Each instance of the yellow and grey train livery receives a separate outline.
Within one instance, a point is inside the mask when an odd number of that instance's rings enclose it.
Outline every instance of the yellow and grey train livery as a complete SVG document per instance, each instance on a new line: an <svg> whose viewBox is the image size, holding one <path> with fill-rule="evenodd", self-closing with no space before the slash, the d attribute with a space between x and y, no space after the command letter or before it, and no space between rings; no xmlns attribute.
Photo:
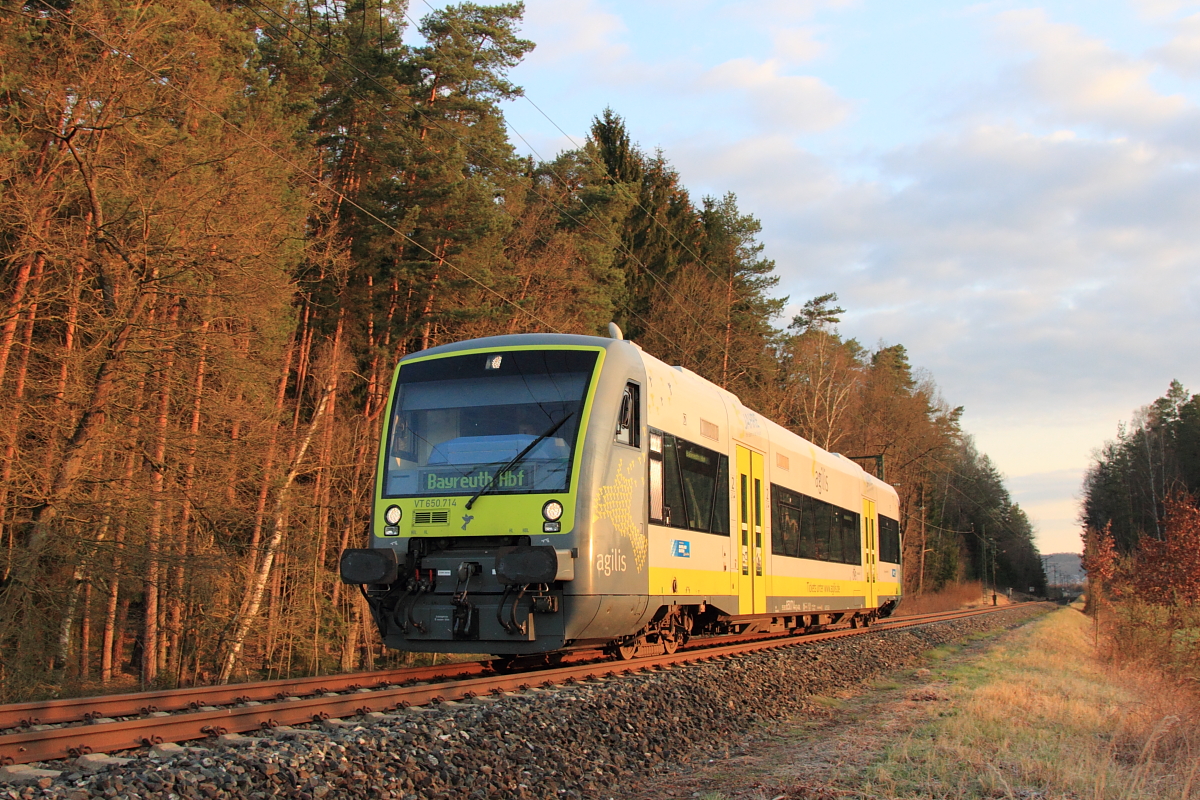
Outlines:
<svg viewBox="0 0 1200 800"><path fill-rule="evenodd" d="M673 650L690 636L710 633L803 630L839 622L864 623L891 612L901 595L899 504L895 490L844 457L829 453L747 408L735 396L685 369L670 366L647 354L613 327L611 338L540 334L499 336L444 345L404 357L396 372L378 461L368 548L345 550L340 563L344 582L362 585L386 646L401 650L521 655L601 645L624 657Z"/></svg>

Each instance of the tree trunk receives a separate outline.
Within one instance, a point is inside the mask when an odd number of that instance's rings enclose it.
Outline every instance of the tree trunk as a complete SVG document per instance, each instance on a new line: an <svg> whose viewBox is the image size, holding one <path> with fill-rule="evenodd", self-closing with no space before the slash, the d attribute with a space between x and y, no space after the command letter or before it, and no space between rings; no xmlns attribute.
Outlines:
<svg viewBox="0 0 1200 800"><path fill-rule="evenodd" d="M299 430L300 418L305 388L307 380L314 332L310 320L310 304L305 303L304 312L300 327L299 351L296 369L296 390L295 407L292 426L293 433Z"/></svg>
<svg viewBox="0 0 1200 800"><path fill-rule="evenodd" d="M259 490L249 551L249 562L248 575L253 572L256 566L259 546L265 518L266 506L269 495L274 465L278 447L278 437L289 377L291 373L292 362L296 341L294 336L286 350L276 391L274 411L267 451L262 468L262 478Z"/></svg>
<svg viewBox="0 0 1200 800"><path fill-rule="evenodd" d="M206 317L198 328L199 346L199 357L196 365L192 393L192 405L182 486L182 500L181 521L176 541L177 551L176 564L172 570L171 593L168 616L169 646L177 686L182 679L183 661L181 651L183 631L183 610L185 590L185 568L190 549L193 507L191 496L196 473L196 456L200 427L207 363L208 333L210 322Z"/></svg>
<svg viewBox="0 0 1200 800"><path fill-rule="evenodd" d="M115 629L116 633L113 651L113 669L118 673L122 671L128 631L128 619L131 600L128 596L122 596L119 601L117 611Z"/></svg>
<svg viewBox="0 0 1200 800"><path fill-rule="evenodd" d="M234 631L219 676L219 682L223 685L228 683L237 664L246 638L257 615L276 554L285 534L283 518L288 490L299 473L304 457L321 422L329 399L336 387L336 374L332 373L323 392L311 421L295 455L283 483L277 493L273 509L274 526L263 548L263 556L252 578L241 608L234 619Z"/></svg>
<svg viewBox="0 0 1200 800"><path fill-rule="evenodd" d="M159 553L165 502L164 498L166 446L175 353L173 346L168 346L163 357L164 361L157 374L158 400L155 418L155 437L152 455L150 492L151 496L150 513L147 523L146 545L147 561L143 585L145 602L143 641L142 681L148 685L156 680L160 666L159 627L160 576L161 568ZM169 320L174 322L179 312L178 306L174 305L169 312Z"/></svg>
<svg viewBox="0 0 1200 800"><path fill-rule="evenodd" d="M68 603L59 627L57 657L52 661L55 667L64 668L69 664L72 648L72 635L75 618L75 613L82 591L82 586L85 579L84 567L82 563L75 566L71 580L71 587L68 593Z"/></svg>
<svg viewBox="0 0 1200 800"><path fill-rule="evenodd" d="M40 253L30 255L22 260L17 272L12 298L10 302L10 310L2 328L0 328L0 387L6 375L8 361L20 319L23 315L23 306L31 276L36 272L40 272L45 261L44 255Z"/></svg>
<svg viewBox="0 0 1200 800"><path fill-rule="evenodd" d="M444 264L448 242L444 240L437 245L435 255L437 262L437 266L430 281L426 298L422 311L423 322L422 329L422 350L428 349L431 341L431 323L428 318L434 307L436 295L436 290L441 270Z"/></svg>
<svg viewBox="0 0 1200 800"><path fill-rule="evenodd" d="M38 257L32 277L26 287L22 287L22 298L27 291L32 297L27 314L14 311L11 319L14 334L21 318L27 316L22 336L22 347L12 397L16 402L11 418L4 427L4 449L3 466L0 470L0 527L5 523L4 516L9 505L10 488L17 457L17 444L20 432L28 364L38 304L38 293L43 273L44 259ZM9 529L9 554L4 573L6 580L13 569L12 549L15 542L15 521Z"/></svg>
<svg viewBox="0 0 1200 800"><path fill-rule="evenodd" d="M146 292L138 292L123 324L104 349L104 358L92 384L86 408L65 447L46 498L34 511L28 544L29 553L36 555L44 546L48 533L48 525L57 516L60 504L75 489L91 446L106 421L108 404L133 333L141 323L148 299Z"/></svg>
<svg viewBox="0 0 1200 800"><path fill-rule="evenodd" d="M68 299L68 308L65 321L64 334L64 339L58 386L55 395L55 404L62 404L66 398L66 392L69 376L70 359L74 348L76 329L78 323L80 291L83 278L84 263L82 259L78 259L73 274Z"/></svg>
<svg viewBox="0 0 1200 800"><path fill-rule="evenodd" d="M114 553L114 572L109 576L101 650L101 683L106 684L110 682L113 676L114 647L115 641L117 612L120 582L119 575L119 557ZM121 537L117 536L115 540L117 547L121 547Z"/></svg>
<svg viewBox="0 0 1200 800"><path fill-rule="evenodd" d="M312 586L314 605L314 663L320 663L316 645L321 642L320 627L322 620L322 605L320 601L325 595L324 588L329 540L331 505L331 487L334 476L332 470L337 401L339 396L338 388L341 369L342 338L344 333L345 311L344 305L340 310L331 352L330 368L334 377L326 411L329 421L322 433L322 442L317 486L318 498L318 542L314 556L314 570ZM333 612L337 613L336 599L332 605Z"/></svg>
<svg viewBox="0 0 1200 800"><path fill-rule="evenodd" d="M90 609L92 590L92 582L85 577L81 602L80 652L79 667L79 678L84 681L88 680L90 676L90 648L91 620Z"/></svg>

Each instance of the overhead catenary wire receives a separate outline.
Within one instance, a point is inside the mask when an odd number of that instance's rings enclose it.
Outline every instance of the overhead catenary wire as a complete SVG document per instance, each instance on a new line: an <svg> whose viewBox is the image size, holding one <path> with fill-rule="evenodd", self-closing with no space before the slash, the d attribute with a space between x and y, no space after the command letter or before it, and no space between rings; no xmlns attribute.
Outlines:
<svg viewBox="0 0 1200 800"><path fill-rule="evenodd" d="M226 126L235 131L267 153L335 195L344 202L385 227L413 245L432 256L439 257L418 241L398 229L335 188L323 182L317 175L288 158L257 137L232 122L176 84L168 82L161 83L205 112L217 118ZM114 52L118 53L135 67L157 81L158 75L142 63L132 54L86 26L69 17L42 1L52 13L62 18L64 23L83 32ZM555 333L562 332L521 305L499 293L474 275L443 258L442 263L488 292Z"/></svg>
<svg viewBox="0 0 1200 800"><path fill-rule="evenodd" d="M715 278L721 281L724 277L715 272L710 266L655 215L643 206L637 196L630 192L622 182L614 181L619 190L625 193L655 224L661 228ZM596 166L603 168L586 148L582 147L577 141L526 93L522 91L520 95L581 153ZM951 485L955 492L974 503L1002 528L1014 536L1019 535L996 516L994 511L985 507L975 498L968 495L957 486ZM971 479L934 457L928 451L915 457L910 461L930 461L965 481ZM509 127L541 161L546 162L529 141L511 123L505 120ZM762 389L768 389L755 378L754 373L738 363L748 377ZM432 12L438 10L427 0L421 0ZM447 21L451 28L465 38L464 34ZM405 13L406 18L415 25L415 21ZM634 313L644 324L645 320ZM652 272L645 270L657 279ZM632 309L625 309L632 314ZM640 264L644 270L646 265Z"/></svg>
<svg viewBox="0 0 1200 800"><path fill-rule="evenodd" d="M995 510L987 508L982 502L968 494L952 482L947 482L947 487L976 506L979 510L985 514L1002 530L1017 538L1021 538L1021 534L1014 530L1009 523L996 516ZM948 474L952 474L965 481L973 481L971 477L963 474L956 469L928 453L926 453L914 460L927 460L939 466ZM945 532L964 533L961 531L951 531L941 528L936 528Z"/></svg>
<svg viewBox="0 0 1200 800"><path fill-rule="evenodd" d="M392 225L342 192L327 184L316 174L280 153L254 134L229 120L173 82L160 80L160 76L119 45L111 42L101 35L75 20L44 0L39 0L52 14L56 15L67 25L82 31L114 52L118 53L136 68L149 76L156 84L167 87L192 103L198 108L220 120L223 125L233 130L301 175L311 180L363 214L382 225L411 244L434 258L491 294L525 314L555 333L562 333L558 329L511 299L507 298L485 283L477 276L459 267Z"/></svg>
<svg viewBox="0 0 1200 800"><path fill-rule="evenodd" d="M397 228L344 193L327 184L316 174L285 156L258 137L229 120L176 84L159 80L160 76L123 48L42 0L42 4L64 24L76 28L113 51L121 54L127 61L160 85L164 85L242 136L265 152L333 194L348 205L380 224L417 248L438 259L437 254L415 239ZM442 258L442 263L482 289L551 331L561 333L554 325L542 319L519 303L508 298L485 283L477 276L458 266L448 259ZM668 291L668 295L708 338L720 345L682 304L677 296ZM734 363L743 369L745 375L762 390L766 388L753 372L735 359ZM961 474L926 454L927 459L965 479ZM982 504L962 491L956 486L951 486L955 491L983 508ZM669 289L656 274L646 269L663 290ZM643 323L652 328L645 319L635 314ZM661 337L666 335L654 329Z"/></svg>
<svg viewBox="0 0 1200 800"><path fill-rule="evenodd" d="M717 280L724 280L725 276L718 274L709 264L672 230L667 226L654 214L642 204L638 196L629 190L623 181L614 181L614 186L644 212L651 221L665 232ZM522 90L520 95L580 152L594 165L604 169L605 165L599 163L586 148L582 146ZM530 149L539 159L544 161L525 137L506 118L505 123ZM436 13L437 9L427 0L422 0L425 6ZM447 24L461 36L466 35L447 20ZM405 13L405 17L415 25L412 17ZM745 300L746 296L738 296L737 300Z"/></svg>
<svg viewBox="0 0 1200 800"><path fill-rule="evenodd" d="M332 52L328 45L322 42L310 33L294 23L260 0L259 4L272 14L277 17L289 28L296 31L326 51L333 58L375 84L379 89L407 106L409 110L423 117L425 122L442 132L454 138L457 142L483 156L483 161L488 162L490 166L496 167L500 166L477 147L466 141L452 130L441 124L441 120L431 114L410 99L399 94L373 76L347 61L344 57ZM622 240L617 231L609 229L612 239L606 240L592 229L590 222L579 219L567 208L550 198L550 204L566 217L579 224L587 231L597 236L600 240L615 245L620 251L634 262L645 274L649 275L659 288L663 290L667 297L695 324L695 328L715 345L721 347L722 343L709 333L707 327L686 308L675 293L671 291L662 278L647 266ZM351 89L353 94L382 116L386 112L382 109ZM279 26L269 21L251 8L249 10L259 19L276 30L280 30ZM514 129L514 133L526 143L543 164L549 163L544 160L521 134ZM580 204L591 213L594 220L597 216L596 212L580 197ZM550 168L549 172L562 183L565 187L570 188L568 182ZM652 326L646 326L665 339L670 338ZM631 309L625 307L631 314L646 324L645 318L633 313ZM356 208L362 209L358 204L347 200L349 204ZM430 145L422 145L431 152ZM406 14L406 18L413 22L411 18ZM709 269L714 276L721 278L714 273ZM745 366L738 364L745 371ZM426 252L430 252L427 248L423 248ZM340 197L346 197L339 192ZM373 219L379 219L372 214ZM511 213L504 209L504 213ZM283 32L286 39L286 31Z"/></svg>

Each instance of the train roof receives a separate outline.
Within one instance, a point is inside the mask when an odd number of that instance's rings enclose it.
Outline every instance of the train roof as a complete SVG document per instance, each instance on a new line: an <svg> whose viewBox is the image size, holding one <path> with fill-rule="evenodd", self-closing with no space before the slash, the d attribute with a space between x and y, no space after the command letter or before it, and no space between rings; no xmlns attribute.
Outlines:
<svg viewBox="0 0 1200 800"><path fill-rule="evenodd" d="M803 449L813 460L831 470L862 481L895 496L895 488L863 469L858 463L841 454L828 451L744 404L737 395L715 384L692 371L678 365L671 365L643 351L640 355L649 372L657 370L669 370L674 378L686 380L694 386L697 391L705 391L721 396L731 411L739 414L742 418L753 417L754 423L768 431L766 439L775 448L785 448L794 452Z"/></svg>
<svg viewBox="0 0 1200 800"><path fill-rule="evenodd" d="M625 341L637 348L632 342L605 337L569 334L524 333L501 335L472 339L440 345L413 353L407 355L401 359L401 363L414 358L470 350L524 346L546 345L592 347L608 347L619 341Z"/></svg>
<svg viewBox="0 0 1200 800"><path fill-rule="evenodd" d="M734 394L684 367L670 365L643 350L636 343L626 339L570 334L536 333L523 333L486 337L445 344L410 354L401 359L401 363L414 358L471 350L540 345L595 347L631 347L650 373L668 369L673 378L685 380L694 385L696 389L720 396L731 411L737 411L744 420L752 416L756 424L770 432L766 438L772 445L793 450L805 447L813 459L829 469L861 480L865 483L895 495L895 488L869 473L854 461L840 454L827 451L796 433L748 407Z"/></svg>

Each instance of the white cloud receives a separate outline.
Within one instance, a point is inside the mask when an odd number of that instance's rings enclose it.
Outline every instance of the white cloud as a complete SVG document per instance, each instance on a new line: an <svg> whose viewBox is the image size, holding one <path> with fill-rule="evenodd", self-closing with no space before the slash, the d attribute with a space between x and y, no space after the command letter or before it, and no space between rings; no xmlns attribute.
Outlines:
<svg viewBox="0 0 1200 800"><path fill-rule="evenodd" d="M781 62L773 59L762 62L749 58L737 58L722 63L705 73L698 82L700 90L725 92L729 102L748 107L748 112L761 122L783 132L818 131L834 127L846 119L851 106L825 83L812 76L783 74Z"/></svg>
<svg viewBox="0 0 1200 800"><path fill-rule="evenodd" d="M564 62L579 62L585 59L598 67L619 62L629 57L629 46L619 39L628 31L621 17L600 8L596 0L529 0L526 5L522 35L538 43L537 47L526 60L527 66L535 68L551 68Z"/></svg>
<svg viewBox="0 0 1200 800"><path fill-rule="evenodd" d="M1019 100L1027 93L1037 98L1054 117L1121 130L1142 130L1167 123L1179 117L1189 106L1181 96L1165 96L1154 90L1148 79L1155 68L1153 63L1136 59L1113 49L1099 39L1091 38L1076 26L1052 22L1042 10L1020 10L996 15L997 33L1003 41L1032 54L1032 58L1005 79L1016 86L1009 98Z"/></svg>
<svg viewBox="0 0 1200 800"><path fill-rule="evenodd" d="M1154 20L1170 18L1184 10L1200 7L1200 3L1195 0L1131 0L1131 4L1142 18Z"/></svg>
<svg viewBox="0 0 1200 800"><path fill-rule="evenodd" d="M1036 540L1041 553L1066 552L1079 552L1081 548L1080 535L1078 498L1084 472L1080 469L1065 469L1017 476L1006 476L1006 485L1014 499L1032 519L1037 519Z"/></svg>
<svg viewBox="0 0 1200 800"><path fill-rule="evenodd" d="M952 403L967 405L968 428L1009 431L1008 447L998 462L1022 472L1085 463L1089 447L1099 445L1129 408L1149 402L1175 377L1200 390L1200 364L1186 357L1186 342L1200 341L1200 191L1187 165L1138 142L1039 137L999 126L940 136L878 159L880 181L838 181L818 162L808 172L821 178L817 192L801 193L786 169L746 176L754 191L745 207L762 215L770 253L779 263L783 290L797 303L824 291L837 291L848 310L842 331L872 345L878 340L907 345L916 363L931 369ZM1067 424L1061 415L1064 402L1073 407Z"/></svg>
<svg viewBox="0 0 1200 800"><path fill-rule="evenodd" d="M1180 21L1176 27L1176 34L1168 43L1153 51L1153 55L1161 62L1180 75L1191 77L1200 76L1200 14L1194 14Z"/></svg>
<svg viewBox="0 0 1200 800"><path fill-rule="evenodd" d="M827 201L841 184L835 173L819 159L798 147L791 137L775 133L769 133L738 139L708 137L695 137L673 143L669 156L687 182L694 186L701 175L704 183L699 192L719 195L736 186L742 208L760 208L771 205L778 205L797 210Z"/></svg>
<svg viewBox="0 0 1200 800"><path fill-rule="evenodd" d="M829 10L846 10L862 6L861 0L736 0L726 6L726 10L738 18L756 23L766 22L772 25L786 24L790 22L809 20L820 11ZM684 0L689 3L695 0Z"/></svg>
<svg viewBox="0 0 1200 800"><path fill-rule="evenodd" d="M816 29L811 27L779 28L772 32L772 37L775 57L786 63L795 64L811 61L821 56L826 50L826 45L816 39Z"/></svg>

